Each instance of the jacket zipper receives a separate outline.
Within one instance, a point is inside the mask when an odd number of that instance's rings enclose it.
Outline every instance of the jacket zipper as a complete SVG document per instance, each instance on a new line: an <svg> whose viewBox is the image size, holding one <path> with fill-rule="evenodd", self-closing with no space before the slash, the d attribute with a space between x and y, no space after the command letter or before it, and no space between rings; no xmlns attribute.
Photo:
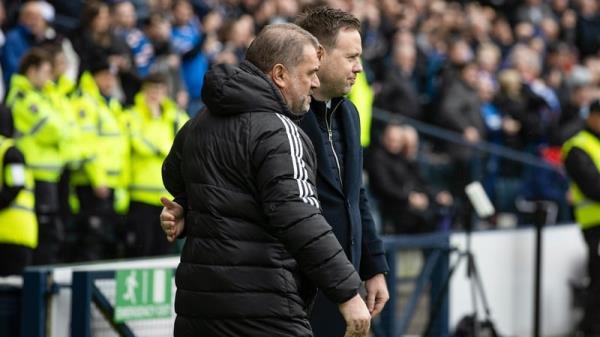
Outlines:
<svg viewBox="0 0 600 337"><path fill-rule="evenodd" d="M333 144L333 137L330 118L331 119L332 119L335 112L341 103L341 99L336 105L332 111L330 116L328 117L326 113L325 116L325 120L328 133L329 142L335 159L338 171L338 174L341 186L343 187L343 183L340 164L339 159L336 153L335 148Z"/></svg>

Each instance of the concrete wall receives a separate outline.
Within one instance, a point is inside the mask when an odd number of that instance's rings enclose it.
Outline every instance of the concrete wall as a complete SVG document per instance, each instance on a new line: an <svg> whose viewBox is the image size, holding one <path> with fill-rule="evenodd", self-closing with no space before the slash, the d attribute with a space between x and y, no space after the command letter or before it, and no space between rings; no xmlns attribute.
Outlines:
<svg viewBox="0 0 600 337"><path fill-rule="evenodd" d="M522 229L480 232L472 235L472 247L492 312L492 316L500 333L505 336L531 336L533 331L534 261L534 249L535 232L533 228ZM542 327L541 331L543 336L558 336L565 335L572 331L575 321L571 303L569 280L583 277L585 273L586 248L579 228L575 225L546 227L543 235L542 296ZM463 263L452 280L450 292L450 321L452 327L466 314L472 312L471 293L466 277ZM464 248L466 242L464 233L452 235L451 241L453 245Z"/></svg>

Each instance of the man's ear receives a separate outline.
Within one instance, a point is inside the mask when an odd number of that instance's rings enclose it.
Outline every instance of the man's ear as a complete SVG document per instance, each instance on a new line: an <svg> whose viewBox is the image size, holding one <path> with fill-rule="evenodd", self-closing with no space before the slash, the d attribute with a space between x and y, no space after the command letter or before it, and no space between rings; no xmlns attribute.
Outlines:
<svg viewBox="0 0 600 337"><path fill-rule="evenodd" d="M270 73L270 76L275 85L281 89L285 88L289 85L287 80L288 76L287 69L284 65L280 64L276 64L272 69Z"/></svg>
<svg viewBox="0 0 600 337"><path fill-rule="evenodd" d="M317 55L320 62L322 62L324 57L326 53L326 51L324 47L320 44L319 45L317 49Z"/></svg>

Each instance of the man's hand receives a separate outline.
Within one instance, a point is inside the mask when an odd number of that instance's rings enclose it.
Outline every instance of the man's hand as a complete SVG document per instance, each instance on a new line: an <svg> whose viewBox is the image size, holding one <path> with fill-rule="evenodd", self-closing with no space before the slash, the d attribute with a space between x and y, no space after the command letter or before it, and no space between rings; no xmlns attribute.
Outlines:
<svg viewBox="0 0 600 337"><path fill-rule="evenodd" d="M366 301L368 309L372 317L377 316L382 310L384 306L389 299L389 295L385 278L383 274L377 274L365 282L365 287L367 292L367 296Z"/></svg>
<svg viewBox="0 0 600 337"><path fill-rule="evenodd" d="M346 323L346 332L344 337L366 337L369 331L371 316L362 298L358 294L349 300L339 305L339 309Z"/></svg>
<svg viewBox="0 0 600 337"><path fill-rule="evenodd" d="M161 226L166 235L169 242L173 242L181 233L183 230L185 225L183 207L177 203L170 200L164 197L161 197L161 202L164 207L160 215Z"/></svg>

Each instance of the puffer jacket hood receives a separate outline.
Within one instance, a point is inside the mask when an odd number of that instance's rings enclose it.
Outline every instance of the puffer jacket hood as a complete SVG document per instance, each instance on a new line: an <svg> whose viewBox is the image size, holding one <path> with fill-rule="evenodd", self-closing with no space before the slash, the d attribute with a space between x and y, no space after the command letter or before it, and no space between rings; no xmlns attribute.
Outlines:
<svg viewBox="0 0 600 337"><path fill-rule="evenodd" d="M284 100L280 91L264 73L249 61L244 61L238 66L222 64L214 66L205 76L205 82L202 91L202 98L211 113L223 116L230 116L250 112L266 112L281 113L293 120L299 120L301 116L293 114Z"/></svg>

